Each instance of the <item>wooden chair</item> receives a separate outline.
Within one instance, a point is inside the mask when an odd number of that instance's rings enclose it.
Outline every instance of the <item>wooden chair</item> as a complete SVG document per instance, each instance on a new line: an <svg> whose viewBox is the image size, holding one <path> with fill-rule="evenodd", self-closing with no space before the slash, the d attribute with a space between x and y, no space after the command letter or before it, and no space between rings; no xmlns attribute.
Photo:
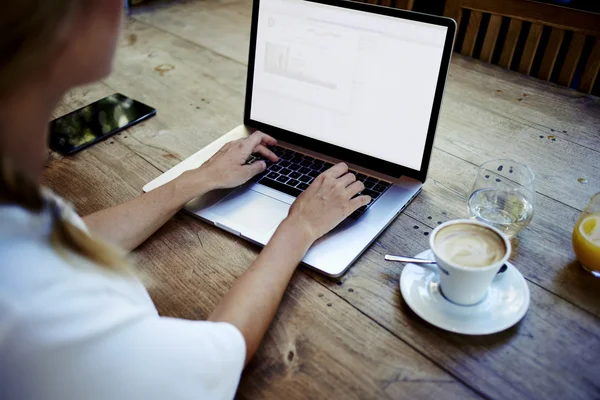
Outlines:
<svg viewBox="0 0 600 400"><path fill-rule="evenodd" d="M574 88L586 93L600 94L600 14L591 13L529 0L447 0L444 14L456 20L459 27L455 50L464 55L470 56L565 86Z"/></svg>

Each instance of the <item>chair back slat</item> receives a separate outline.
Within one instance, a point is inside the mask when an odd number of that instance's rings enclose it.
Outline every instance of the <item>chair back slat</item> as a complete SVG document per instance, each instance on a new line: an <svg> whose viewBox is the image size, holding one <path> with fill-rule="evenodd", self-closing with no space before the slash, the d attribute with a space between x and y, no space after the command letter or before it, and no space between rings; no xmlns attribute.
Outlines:
<svg viewBox="0 0 600 400"><path fill-rule="evenodd" d="M519 65L519 72L529 75L536 55L539 44L543 31L543 26L535 23L531 25L523 51Z"/></svg>
<svg viewBox="0 0 600 400"><path fill-rule="evenodd" d="M494 52L502 23L502 17L498 15L491 15L487 28L480 56L480 59L486 62L491 62Z"/></svg>
<svg viewBox="0 0 600 400"><path fill-rule="evenodd" d="M521 30L522 25L522 21L517 19L511 19L508 31L501 55L499 62L499 65L505 68L509 68L511 64L515 51Z"/></svg>
<svg viewBox="0 0 600 400"><path fill-rule="evenodd" d="M569 87L570 86L575 73L584 47L586 36L580 33L574 33L566 55L565 60L561 68L557 83L561 85Z"/></svg>
<svg viewBox="0 0 600 400"><path fill-rule="evenodd" d="M473 11L470 16L465 36L462 47L461 54L468 56L472 56L475 46L481 22L482 16L482 12Z"/></svg>
<svg viewBox="0 0 600 400"><path fill-rule="evenodd" d="M584 68L584 72L582 76L579 88L582 92L591 93L593 89L595 82L600 79L600 38L596 38L591 51L590 55Z"/></svg>
<svg viewBox="0 0 600 400"><path fill-rule="evenodd" d="M565 31L561 29L557 28L553 28L550 35L550 38L546 47L538 75L542 79L546 80L550 80L553 69L564 38Z"/></svg>

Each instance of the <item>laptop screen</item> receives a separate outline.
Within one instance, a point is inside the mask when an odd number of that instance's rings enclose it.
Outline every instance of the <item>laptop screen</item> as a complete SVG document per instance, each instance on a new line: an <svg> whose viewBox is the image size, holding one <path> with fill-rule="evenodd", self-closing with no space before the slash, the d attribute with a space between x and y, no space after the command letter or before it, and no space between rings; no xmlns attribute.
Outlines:
<svg viewBox="0 0 600 400"><path fill-rule="evenodd" d="M414 170L421 169L448 27L301 0L259 0L250 119Z"/></svg>

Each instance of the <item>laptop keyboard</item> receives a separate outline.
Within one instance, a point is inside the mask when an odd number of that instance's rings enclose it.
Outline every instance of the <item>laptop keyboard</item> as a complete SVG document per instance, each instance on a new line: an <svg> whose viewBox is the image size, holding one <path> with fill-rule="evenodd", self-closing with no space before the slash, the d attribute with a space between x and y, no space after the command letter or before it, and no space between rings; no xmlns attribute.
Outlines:
<svg viewBox="0 0 600 400"><path fill-rule="evenodd" d="M252 181L263 185L295 197L298 197L303 191L307 189L314 179L322 173L334 165L333 164L289 149L278 146L274 146L270 148L280 159L277 163L273 163L267 160L267 169L262 173L254 177ZM358 180L364 182L365 188L361 194L367 195L371 196L372 200L369 204L360 208L350 215L350 219L357 219L366 212L368 208L378 200L381 196L391 185L389 182L383 181L377 178L350 170L349 172L355 174ZM251 156L247 163L251 163L261 158L257 156Z"/></svg>

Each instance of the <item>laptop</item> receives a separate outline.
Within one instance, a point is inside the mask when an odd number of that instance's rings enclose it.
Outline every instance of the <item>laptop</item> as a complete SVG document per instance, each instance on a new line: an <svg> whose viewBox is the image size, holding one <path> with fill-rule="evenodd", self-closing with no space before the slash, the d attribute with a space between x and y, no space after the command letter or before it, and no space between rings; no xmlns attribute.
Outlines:
<svg viewBox="0 0 600 400"><path fill-rule="evenodd" d="M187 204L185 210L197 217L237 236L261 246L266 245L279 224L287 215L290 206L318 175L339 161L344 161L365 185L365 191L374 201L360 209L312 246L302 263L333 278L342 275L387 226L391 223L420 192L426 176L456 29L455 22L451 19L372 5L340 0L254 0L249 54L244 123L143 187L147 192L179 176L183 171L198 167L226 143L259 130L276 138L279 144L272 149L280 158L280 162L268 164L267 171L234 190L212 192Z"/></svg>

